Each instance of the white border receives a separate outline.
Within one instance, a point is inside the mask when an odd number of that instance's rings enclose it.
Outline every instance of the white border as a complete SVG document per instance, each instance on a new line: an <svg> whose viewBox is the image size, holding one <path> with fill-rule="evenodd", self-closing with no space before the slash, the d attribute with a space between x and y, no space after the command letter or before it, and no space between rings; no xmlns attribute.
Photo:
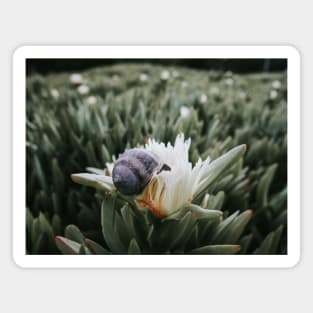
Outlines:
<svg viewBox="0 0 313 313"><path fill-rule="evenodd" d="M121 46L21 46L13 54L13 259L18 266L25 268L227 268L282 268L295 266L300 261L300 54L294 47L289 46L142 46ZM97 256L89 255L25 255L25 201L26 197L25 148L26 67L24 62L28 58L288 58L288 64L288 255L168 255L164 256L160 255L101 255Z"/></svg>

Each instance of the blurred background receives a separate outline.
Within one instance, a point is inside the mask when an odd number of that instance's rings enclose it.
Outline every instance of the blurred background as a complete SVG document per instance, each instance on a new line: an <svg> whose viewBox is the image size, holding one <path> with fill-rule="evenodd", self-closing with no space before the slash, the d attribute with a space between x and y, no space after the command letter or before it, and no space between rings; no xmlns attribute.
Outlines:
<svg viewBox="0 0 313 313"><path fill-rule="evenodd" d="M42 74L67 71L77 71L99 66L108 66L123 63L140 63L148 63L157 65L174 66L182 66L190 68L206 70L231 71L237 73L269 72L285 71L287 68L287 59L29 59L27 62L27 74L39 73Z"/></svg>

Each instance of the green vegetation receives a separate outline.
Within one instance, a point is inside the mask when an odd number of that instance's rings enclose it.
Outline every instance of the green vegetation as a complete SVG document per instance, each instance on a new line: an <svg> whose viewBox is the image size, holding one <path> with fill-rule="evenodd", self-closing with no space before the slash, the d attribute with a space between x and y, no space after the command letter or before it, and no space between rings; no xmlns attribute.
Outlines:
<svg viewBox="0 0 313 313"><path fill-rule="evenodd" d="M79 254L139 253L262 254L287 254L287 130L286 73L237 75L228 72L198 71L181 68L123 64L110 67L91 69L75 77L68 73L44 76L34 75L27 78L27 198L26 223L27 239L26 248L28 254L51 254L66 253ZM126 149L144 144L148 136L164 142L173 142L180 132L191 138L190 158L194 165L200 156L204 160L208 155L214 160L225 154L223 168L200 196L176 214L160 219L149 211L143 212L137 210L132 199L123 199L116 193L109 193L101 186L96 189L74 183L69 176L73 173L85 172L87 167L104 169L107 163ZM226 154L229 150L243 144L247 145L245 156Z"/></svg>

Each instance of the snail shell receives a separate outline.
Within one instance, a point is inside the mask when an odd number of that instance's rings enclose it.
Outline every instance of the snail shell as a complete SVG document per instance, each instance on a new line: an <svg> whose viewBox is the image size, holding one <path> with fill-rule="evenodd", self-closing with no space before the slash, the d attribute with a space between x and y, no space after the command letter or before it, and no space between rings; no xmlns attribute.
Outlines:
<svg viewBox="0 0 313 313"><path fill-rule="evenodd" d="M125 195L133 195L140 194L144 189L150 181L155 173L157 174L164 170L171 170L166 164L162 163L159 157L155 154L149 151L142 149L138 148L134 148L126 151L120 155L118 159L115 163L112 173L113 182L118 191Z"/></svg>

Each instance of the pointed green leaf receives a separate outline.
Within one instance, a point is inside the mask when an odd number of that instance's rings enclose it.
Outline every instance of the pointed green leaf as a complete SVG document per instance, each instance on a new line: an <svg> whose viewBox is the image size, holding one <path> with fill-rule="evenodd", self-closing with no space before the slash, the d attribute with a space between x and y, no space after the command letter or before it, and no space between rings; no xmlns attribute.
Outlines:
<svg viewBox="0 0 313 313"><path fill-rule="evenodd" d="M65 186L64 178L64 175L59 166L58 160L54 158L52 161L52 174L54 187L55 187L57 192L61 195L64 190Z"/></svg>
<svg viewBox="0 0 313 313"><path fill-rule="evenodd" d="M212 254L216 255L229 254L235 254L239 252L240 248L240 246L238 245L206 245L208 246L203 246L199 248L191 250L190 253L193 254Z"/></svg>
<svg viewBox="0 0 313 313"><path fill-rule="evenodd" d="M55 241L58 248L63 254L79 254L81 248L81 244L61 236L57 236L56 238L55 236Z"/></svg>
<svg viewBox="0 0 313 313"><path fill-rule="evenodd" d="M100 175L104 175L105 173L103 169L100 169L92 167L87 167L86 170L91 173L93 174Z"/></svg>
<svg viewBox="0 0 313 313"><path fill-rule="evenodd" d="M257 254L276 254L278 245L281 238L283 228L281 225L277 230L272 232L268 234L261 244L259 248L256 249L254 253Z"/></svg>
<svg viewBox="0 0 313 313"><path fill-rule="evenodd" d="M224 244L233 244L238 243L238 241L240 237L244 231L247 224L251 218L252 216L252 211L250 210L246 210L238 216L231 221L232 222L228 224L214 241L215 243Z"/></svg>
<svg viewBox="0 0 313 313"><path fill-rule="evenodd" d="M46 233L48 236L50 240L52 240L54 239L54 235L52 227L46 217L42 212L40 212L38 217L41 231Z"/></svg>
<svg viewBox="0 0 313 313"><path fill-rule="evenodd" d="M47 190L47 184L45 176L39 159L36 154L33 158L34 165L34 169L36 177L38 178L40 185L43 190Z"/></svg>
<svg viewBox="0 0 313 313"><path fill-rule="evenodd" d="M70 224L65 229L65 237L73 241L75 241L81 244L85 243L84 242L84 236L81 232L77 226Z"/></svg>
<svg viewBox="0 0 313 313"><path fill-rule="evenodd" d="M112 252L119 253L125 253L125 248L122 243L120 239L118 234L116 232L114 227L115 221L115 204L116 198L117 197L113 196L108 198L102 202L101 211L101 220L103 236L106 243Z"/></svg>
<svg viewBox="0 0 313 313"><path fill-rule="evenodd" d="M214 210L204 209L197 205L193 204L189 204L188 207L194 216L199 219L203 218L204 219L221 219L223 215L223 212L221 211Z"/></svg>
<svg viewBox="0 0 313 313"><path fill-rule="evenodd" d="M136 240L133 238L130 242L128 249L128 254L141 254L141 251Z"/></svg>
<svg viewBox="0 0 313 313"><path fill-rule="evenodd" d="M229 226L237 216L239 213L239 211L237 211L235 212L220 223L217 228L212 239L211 238L211 243L220 242L224 235L224 234Z"/></svg>
<svg viewBox="0 0 313 313"><path fill-rule="evenodd" d="M222 173L239 161L244 154L246 150L246 145L241 145L234 148L228 152L212 162L208 167L202 177L202 181L197 192L196 192L194 197L196 202L206 189L211 185L219 178Z"/></svg>
<svg viewBox="0 0 313 313"><path fill-rule="evenodd" d="M277 168L277 164L272 164L274 165L270 166L260 180L260 181L257 188L257 193L256 197L257 199L258 207L264 207L268 205L268 193L270 185L272 181Z"/></svg>
<svg viewBox="0 0 313 313"><path fill-rule="evenodd" d="M57 235L61 234L62 230L62 226L61 226L62 224L60 216L58 214L54 214L52 218L52 226L54 235Z"/></svg>
<svg viewBox="0 0 313 313"><path fill-rule="evenodd" d="M26 208L26 224L28 229L31 229L33 222L34 219L31 212L29 208Z"/></svg>
<svg viewBox="0 0 313 313"><path fill-rule="evenodd" d="M71 177L74 182L84 185L88 186L105 191L113 191L115 188L111 177L109 176L103 175L99 175L87 173L80 173L76 174L72 174Z"/></svg>
<svg viewBox="0 0 313 313"><path fill-rule="evenodd" d="M39 236L41 232L40 225L38 218L35 218L33 221L31 229L31 239L32 243L36 243L35 242Z"/></svg>
<svg viewBox="0 0 313 313"><path fill-rule="evenodd" d="M104 248L99 244L85 237L84 242L86 246L92 254L101 255L111 254L110 253L110 252Z"/></svg>

